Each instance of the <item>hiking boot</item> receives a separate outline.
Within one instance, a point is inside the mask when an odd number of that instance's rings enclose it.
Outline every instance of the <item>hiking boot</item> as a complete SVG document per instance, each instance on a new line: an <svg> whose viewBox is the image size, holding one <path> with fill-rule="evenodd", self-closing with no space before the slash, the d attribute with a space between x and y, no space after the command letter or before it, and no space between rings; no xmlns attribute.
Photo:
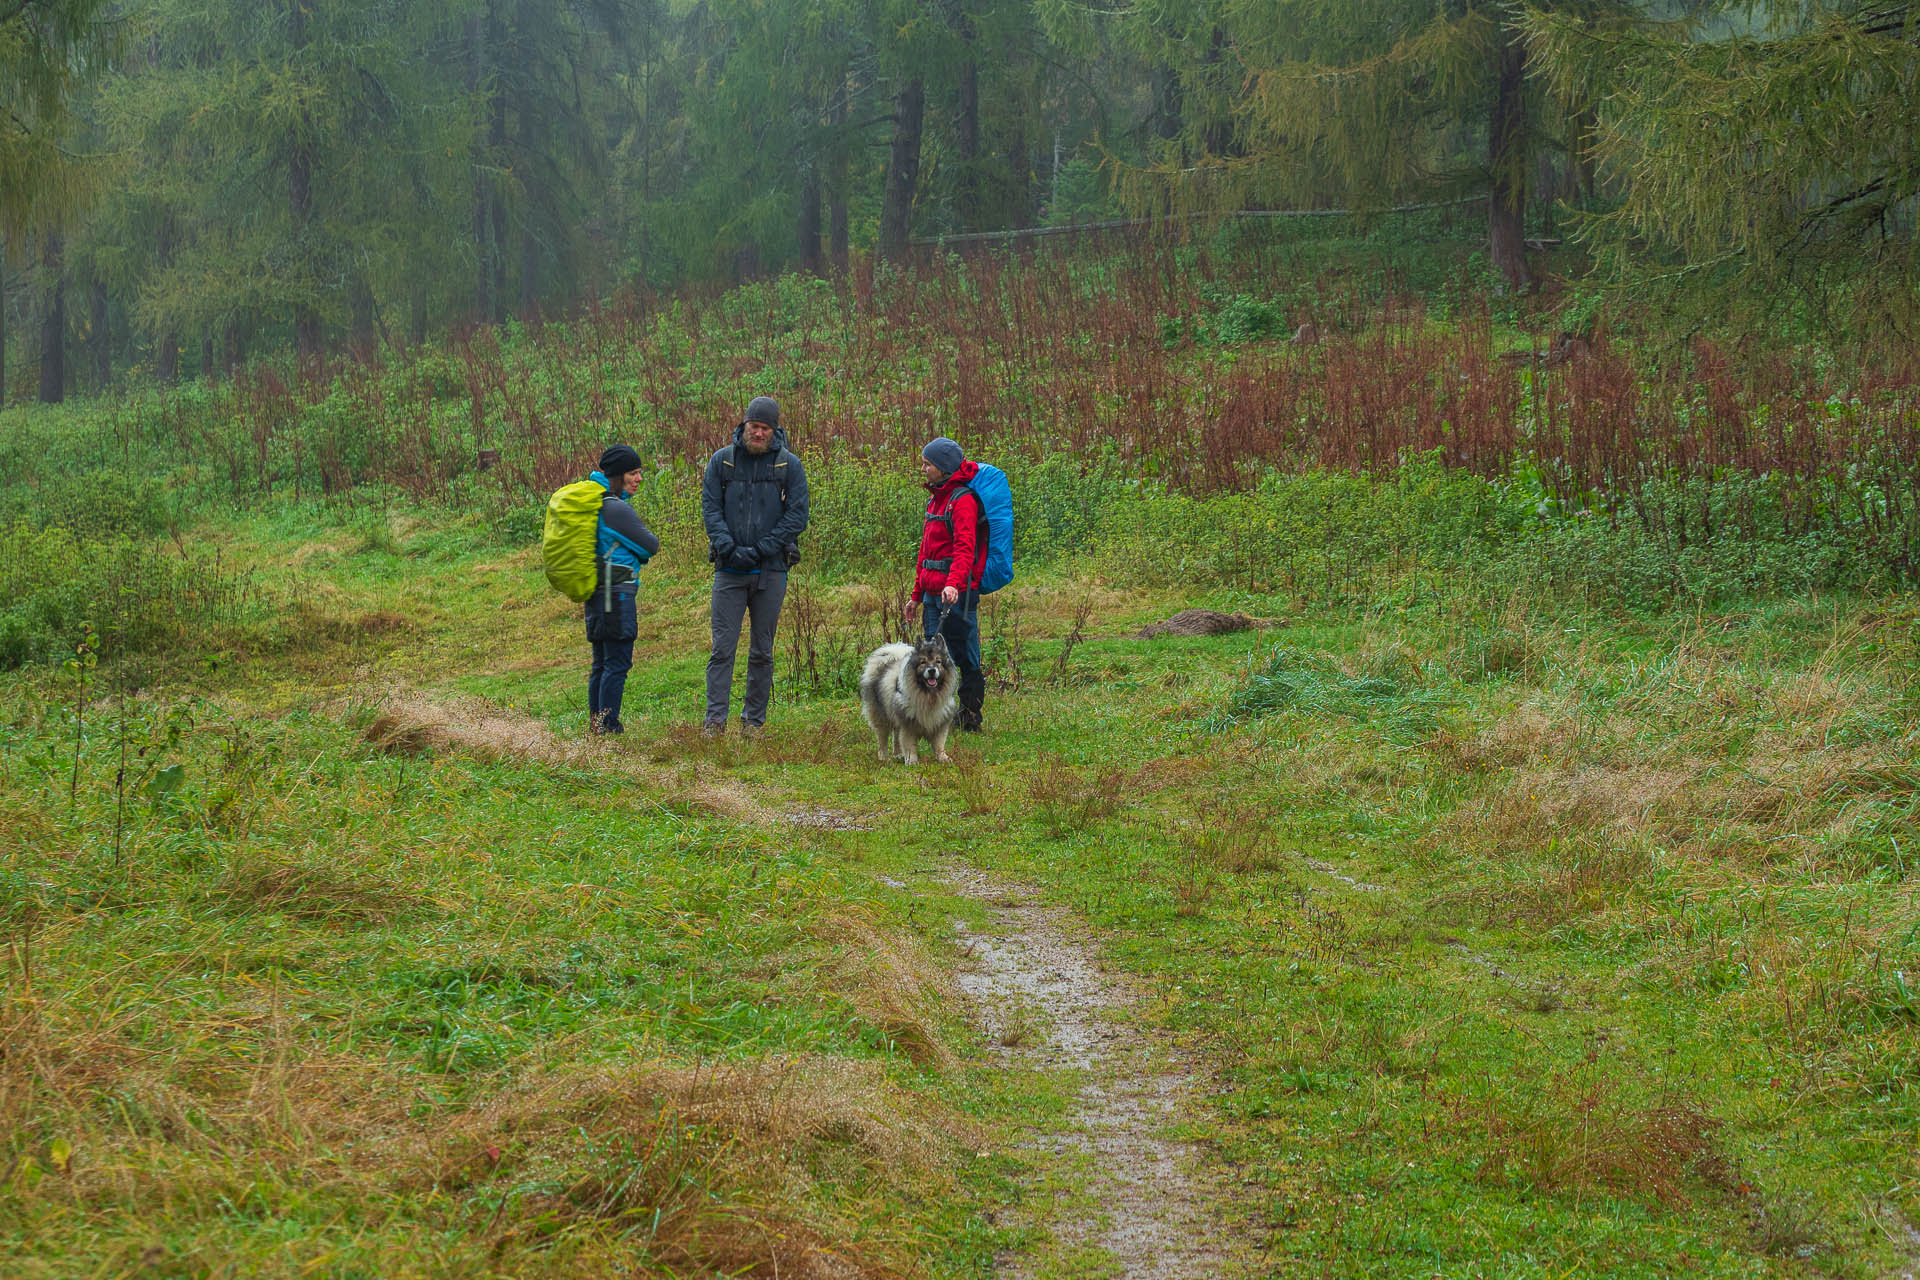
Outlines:
<svg viewBox="0 0 1920 1280"><path fill-rule="evenodd" d="M963 707L957 718L957 725L964 732L977 733L984 732L984 725L981 711L974 708Z"/></svg>

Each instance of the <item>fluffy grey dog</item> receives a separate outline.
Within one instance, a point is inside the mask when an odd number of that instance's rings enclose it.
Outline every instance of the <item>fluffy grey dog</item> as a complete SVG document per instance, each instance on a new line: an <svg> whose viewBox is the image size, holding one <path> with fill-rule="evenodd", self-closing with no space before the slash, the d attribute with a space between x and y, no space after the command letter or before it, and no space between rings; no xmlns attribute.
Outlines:
<svg viewBox="0 0 1920 1280"><path fill-rule="evenodd" d="M886 762L897 754L908 766L918 763L917 747L921 738L930 742L935 756L941 763L950 760L944 745L959 711L956 695L958 673L944 638L937 633L914 644L894 643L881 646L868 656L859 686L864 716L876 735L879 761Z"/></svg>

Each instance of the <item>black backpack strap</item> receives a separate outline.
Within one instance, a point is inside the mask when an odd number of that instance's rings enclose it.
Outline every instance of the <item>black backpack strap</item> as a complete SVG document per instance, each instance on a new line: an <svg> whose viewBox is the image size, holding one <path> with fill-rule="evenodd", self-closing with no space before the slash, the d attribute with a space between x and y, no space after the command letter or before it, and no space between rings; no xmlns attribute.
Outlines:
<svg viewBox="0 0 1920 1280"><path fill-rule="evenodd" d="M941 514L928 514L926 523L944 523L951 529L953 522L953 510L962 495L975 493L971 487L963 483L952 491L948 505ZM984 523L984 507L982 503L982 523Z"/></svg>
<svg viewBox="0 0 1920 1280"><path fill-rule="evenodd" d="M953 512L962 495L971 495L975 497L979 513L976 526L976 542L975 557L978 564L984 564L990 541L990 529L984 505L970 485L963 483L954 489L945 511L939 514L929 514L926 519L927 524L941 523L946 525L951 536L954 524ZM951 559L937 563L922 560L922 566L937 571L943 571L951 565Z"/></svg>

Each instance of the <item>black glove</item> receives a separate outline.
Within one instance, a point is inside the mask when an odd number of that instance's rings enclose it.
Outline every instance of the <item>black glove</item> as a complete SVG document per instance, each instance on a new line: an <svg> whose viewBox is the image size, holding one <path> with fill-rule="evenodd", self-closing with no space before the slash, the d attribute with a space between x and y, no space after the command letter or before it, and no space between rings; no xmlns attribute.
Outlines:
<svg viewBox="0 0 1920 1280"><path fill-rule="evenodd" d="M764 566L785 567L784 544L777 539L770 538L762 541L755 548L759 563Z"/></svg>
<svg viewBox="0 0 1920 1280"><path fill-rule="evenodd" d="M718 565L726 563L735 550L735 543L729 538L722 537L710 539L710 562Z"/></svg>
<svg viewBox="0 0 1920 1280"><path fill-rule="evenodd" d="M731 570L743 572L754 570L758 567L761 559L759 551L753 547L745 547L735 546L725 561L725 567Z"/></svg>

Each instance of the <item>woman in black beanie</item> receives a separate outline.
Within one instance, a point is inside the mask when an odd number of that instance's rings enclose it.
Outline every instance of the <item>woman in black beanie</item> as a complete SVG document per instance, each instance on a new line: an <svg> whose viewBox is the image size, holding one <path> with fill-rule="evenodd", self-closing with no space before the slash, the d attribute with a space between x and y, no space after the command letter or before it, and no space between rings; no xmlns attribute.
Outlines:
<svg viewBox="0 0 1920 1280"><path fill-rule="evenodd" d="M593 653L589 677L588 700L590 732L623 733L620 711L637 628L638 571L659 549L659 539L646 527L627 499L640 485L643 465L636 451L621 443L605 449L591 478L608 489L601 503L597 535L597 576L595 590L585 603L585 628Z"/></svg>

